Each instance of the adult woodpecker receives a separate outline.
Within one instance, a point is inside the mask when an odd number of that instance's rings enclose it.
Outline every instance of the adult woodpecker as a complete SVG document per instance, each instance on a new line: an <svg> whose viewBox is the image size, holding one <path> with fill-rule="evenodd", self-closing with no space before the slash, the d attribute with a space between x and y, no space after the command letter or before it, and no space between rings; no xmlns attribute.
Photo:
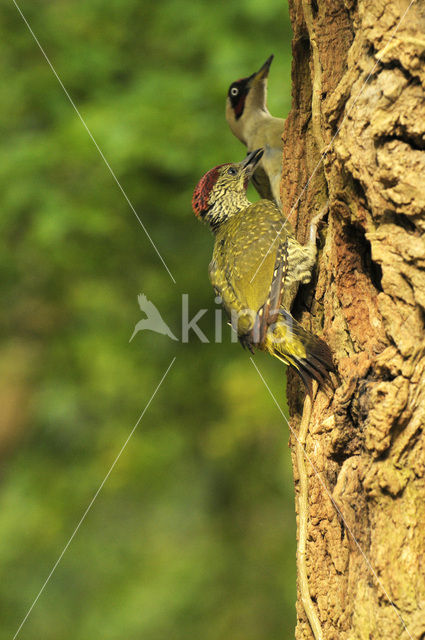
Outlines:
<svg viewBox="0 0 425 640"><path fill-rule="evenodd" d="M254 173L252 182L262 198L274 199L281 208L280 187L283 149L282 136L284 125L284 119L273 117L267 109L267 85L269 70L274 56L271 55L258 71L250 76L236 81L231 84L228 91L226 103L226 119L233 133L247 148L249 152L260 147L264 148L264 154Z"/></svg>
<svg viewBox="0 0 425 640"><path fill-rule="evenodd" d="M208 224L215 235L215 242L212 260L209 266L209 276L215 291L219 295L243 346L253 351L254 347L267 352L294 368L301 377L311 394L313 378L322 384L328 376L328 372L333 368L331 355L327 344L301 327L292 317L289 312L299 284L309 282L316 257L316 244L317 218L311 223L310 238L305 246L298 243L289 224L277 206L271 200L261 200L255 203L249 201L246 194L248 183L263 155L263 149L257 149L249 154L242 162L219 165L205 174L194 191L192 204L195 215Z"/></svg>

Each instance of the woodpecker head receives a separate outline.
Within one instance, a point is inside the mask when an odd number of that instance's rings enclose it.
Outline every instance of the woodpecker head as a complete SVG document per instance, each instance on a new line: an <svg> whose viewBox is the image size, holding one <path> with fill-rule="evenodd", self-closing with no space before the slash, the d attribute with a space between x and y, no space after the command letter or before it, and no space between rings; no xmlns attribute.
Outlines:
<svg viewBox="0 0 425 640"><path fill-rule="evenodd" d="M226 118L233 133L237 137L246 145L246 141L244 135L247 125L251 119L262 113L268 114L267 103L267 82L269 70L274 57L272 54L258 71L250 76L233 82L229 87L226 104Z"/></svg>
<svg viewBox="0 0 425 640"><path fill-rule="evenodd" d="M212 230L216 231L220 225L249 204L246 194L249 181L253 174L255 169L263 154L264 149L257 149L246 156L243 162L237 163L229 163L217 166L206 173L201 179L195 189L192 200L192 205L195 215L209 224Z"/></svg>

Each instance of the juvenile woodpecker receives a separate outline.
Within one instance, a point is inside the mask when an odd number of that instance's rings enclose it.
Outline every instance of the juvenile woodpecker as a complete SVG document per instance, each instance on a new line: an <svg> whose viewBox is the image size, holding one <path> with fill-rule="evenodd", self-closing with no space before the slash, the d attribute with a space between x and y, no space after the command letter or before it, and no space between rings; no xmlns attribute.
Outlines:
<svg viewBox="0 0 425 640"><path fill-rule="evenodd" d="M313 378L323 384L332 368L332 358L327 344L301 327L292 317L289 312L299 284L309 282L316 257L316 241L317 219L312 221L309 241L305 246L298 243L289 224L277 206L271 200L261 200L255 203L249 201L246 194L248 183L263 154L263 149L257 149L249 154L241 163L219 165L205 174L194 191L192 204L195 215L208 224L215 235L215 242L212 260L209 266L209 277L216 292L221 298L225 309L242 345L253 351L254 347L268 352L296 370L311 394Z"/></svg>
<svg viewBox="0 0 425 640"><path fill-rule="evenodd" d="M267 86L269 70L274 56L272 54L258 71L250 76L233 82L229 88L226 103L226 119L233 133L247 148L249 152L260 147L264 148L264 154L254 173L252 182L262 198L274 199L281 208L280 183L282 171L282 157L283 149L282 136L284 125L284 119L273 117L267 109Z"/></svg>

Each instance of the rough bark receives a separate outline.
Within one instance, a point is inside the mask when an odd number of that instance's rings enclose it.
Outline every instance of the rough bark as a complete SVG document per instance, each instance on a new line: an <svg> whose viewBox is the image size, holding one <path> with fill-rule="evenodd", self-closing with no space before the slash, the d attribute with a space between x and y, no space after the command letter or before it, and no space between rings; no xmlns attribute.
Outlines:
<svg viewBox="0 0 425 640"><path fill-rule="evenodd" d="M317 392L303 438L308 459L304 458L308 495L305 552L306 574L311 600L324 640L425 638L425 328L425 0L416 0L399 23L411 0L289 0L293 32L293 105L285 126L282 198L285 211L295 223L299 240L305 240L309 219L329 200L328 222L322 229L317 281L299 296L295 313L312 330L324 337L334 352L337 375L334 393ZM291 376L288 387L292 427L300 434L303 399L299 383ZM315 638L302 596L299 592L296 639ZM303 470L297 457L297 440L291 435L297 502L299 507Z"/></svg>

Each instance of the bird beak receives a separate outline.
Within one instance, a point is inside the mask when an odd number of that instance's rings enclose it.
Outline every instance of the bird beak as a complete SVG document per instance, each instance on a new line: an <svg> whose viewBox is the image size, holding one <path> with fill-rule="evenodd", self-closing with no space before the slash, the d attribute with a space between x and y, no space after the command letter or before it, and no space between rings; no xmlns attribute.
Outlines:
<svg viewBox="0 0 425 640"><path fill-rule="evenodd" d="M267 78L268 76L270 67L274 57L273 53L261 67L257 72L253 74L251 83L252 82L256 82Z"/></svg>
<svg viewBox="0 0 425 640"><path fill-rule="evenodd" d="M248 177L251 177L257 165L261 159L264 153L264 149L260 148L249 153L241 164L241 165Z"/></svg>

